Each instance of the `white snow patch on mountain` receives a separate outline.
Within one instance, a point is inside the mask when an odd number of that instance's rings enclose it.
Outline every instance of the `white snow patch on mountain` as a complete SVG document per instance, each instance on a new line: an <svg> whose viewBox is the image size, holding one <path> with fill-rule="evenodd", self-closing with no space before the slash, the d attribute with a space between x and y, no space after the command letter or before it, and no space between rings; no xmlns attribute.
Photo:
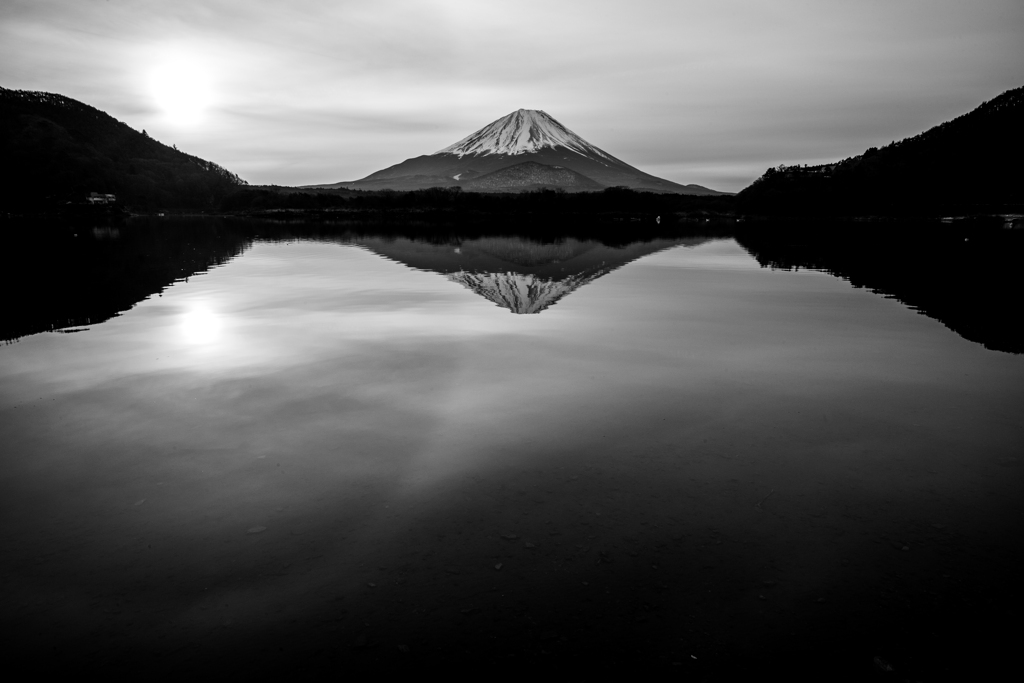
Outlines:
<svg viewBox="0 0 1024 683"><path fill-rule="evenodd" d="M487 155L494 154L517 155L536 151L546 148L564 147L586 156L613 159L610 155L589 143L565 127L544 111L520 109L502 118L497 120L454 144L434 154L452 154L461 158L466 155Z"/></svg>

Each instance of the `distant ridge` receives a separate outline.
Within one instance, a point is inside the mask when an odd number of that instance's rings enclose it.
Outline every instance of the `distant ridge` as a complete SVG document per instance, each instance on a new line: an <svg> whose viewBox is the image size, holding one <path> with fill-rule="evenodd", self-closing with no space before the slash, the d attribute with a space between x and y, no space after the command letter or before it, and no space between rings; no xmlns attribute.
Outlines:
<svg viewBox="0 0 1024 683"><path fill-rule="evenodd" d="M1024 91L1023 87L1007 91L967 113L917 135L834 163L812 166L781 166L771 169L738 195L742 209L749 212L786 213L873 214L968 212L1024 203L1024 185L1021 181L1020 159L1024 157Z"/></svg>
<svg viewBox="0 0 1024 683"><path fill-rule="evenodd" d="M433 187L461 186L468 190L489 191L519 191L536 187L549 187L578 190L621 186L637 190L696 195L727 195L698 185L682 185L643 172L588 142L568 129L544 111L519 109L491 123L459 141L433 154L416 157L376 172L360 180L309 187L335 188L412 190ZM535 164L530 170L540 182L523 184L516 174L494 176L484 185L472 185L476 178L527 162ZM593 183L591 188L581 181L568 182L568 176L553 169L567 169Z"/></svg>

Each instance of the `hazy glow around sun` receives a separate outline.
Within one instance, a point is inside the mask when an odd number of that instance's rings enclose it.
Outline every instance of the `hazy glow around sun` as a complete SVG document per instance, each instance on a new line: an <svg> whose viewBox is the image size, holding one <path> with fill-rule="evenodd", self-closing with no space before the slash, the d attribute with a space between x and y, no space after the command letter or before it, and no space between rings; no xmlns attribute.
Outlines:
<svg viewBox="0 0 1024 683"><path fill-rule="evenodd" d="M195 58L180 54L166 57L155 68L150 71L148 80L149 90L154 101L169 123L176 125L191 125L201 122L213 101L213 86L208 69Z"/></svg>

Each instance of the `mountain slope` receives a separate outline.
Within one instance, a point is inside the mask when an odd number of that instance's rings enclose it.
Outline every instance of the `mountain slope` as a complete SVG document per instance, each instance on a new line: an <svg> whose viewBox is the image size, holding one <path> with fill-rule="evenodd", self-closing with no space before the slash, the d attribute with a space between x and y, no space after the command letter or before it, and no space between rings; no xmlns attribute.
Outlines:
<svg viewBox="0 0 1024 683"><path fill-rule="evenodd" d="M521 109L491 123L460 141L433 154L416 157L374 173L358 181L338 183L320 187L346 187L356 189L388 189L407 190L433 186L445 187L460 185L477 177L528 161L547 166L566 168L587 177L601 187L623 186L639 190L688 194L726 194L695 185L682 185L647 174L618 159L584 140L543 111Z"/></svg>
<svg viewBox="0 0 1024 683"><path fill-rule="evenodd" d="M558 166L550 166L531 161L527 161L473 178L463 184L463 189L477 191L517 191L527 189L550 188L560 188L571 191L593 191L603 189L599 183L573 170Z"/></svg>
<svg viewBox="0 0 1024 683"><path fill-rule="evenodd" d="M1024 189L1017 166L1024 153L1024 87L1006 92L966 114L932 128L922 134L831 164L812 166L782 166L768 171L738 196L744 210L770 213L803 213L816 212L850 214L906 212L969 212L1024 202Z"/></svg>
<svg viewBox="0 0 1024 683"><path fill-rule="evenodd" d="M245 183L240 178L214 163L179 151L150 138L144 131L140 133L98 109L59 94L0 89L0 154L8 168L14 169L0 188L6 207L29 208L79 201L91 191L116 194L120 202L137 207L212 208L224 194Z"/></svg>

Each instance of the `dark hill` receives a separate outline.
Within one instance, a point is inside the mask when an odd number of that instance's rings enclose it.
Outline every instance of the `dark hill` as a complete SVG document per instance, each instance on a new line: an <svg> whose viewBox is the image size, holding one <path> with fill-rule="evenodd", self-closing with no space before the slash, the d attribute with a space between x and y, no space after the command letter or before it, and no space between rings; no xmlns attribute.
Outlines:
<svg viewBox="0 0 1024 683"><path fill-rule="evenodd" d="M815 166L782 166L768 171L738 196L742 210L755 213L784 214L822 213L852 215L918 213L937 214L999 211L1024 202L1024 186L1021 182L1020 160L1024 157L1024 87L1006 92L970 112L913 137L831 164Z"/></svg>
<svg viewBox="0 0 1024 683"><path fill-rule="evenodd" d="M44 209L71 202L80 202L89 192L114 193L122 204L142 209L163 207L197 209L214 208L224 195L244 183L240 178L214 163L179 151L155 140L93 107L58 94L0 89L0 152L7 172L0 192L6 209L21 210Z"/></svg>
<svg viewBox="0 0 1024 683"><path fill-rule="evenodd" d="M483 192L495 191L502 192L527 190L545 188L560 188L570 191L592 191L604 189L602 185L582 174L564 167L541 164L533 161L527 161L471 179L463 184L463 189Z"/></svg>

